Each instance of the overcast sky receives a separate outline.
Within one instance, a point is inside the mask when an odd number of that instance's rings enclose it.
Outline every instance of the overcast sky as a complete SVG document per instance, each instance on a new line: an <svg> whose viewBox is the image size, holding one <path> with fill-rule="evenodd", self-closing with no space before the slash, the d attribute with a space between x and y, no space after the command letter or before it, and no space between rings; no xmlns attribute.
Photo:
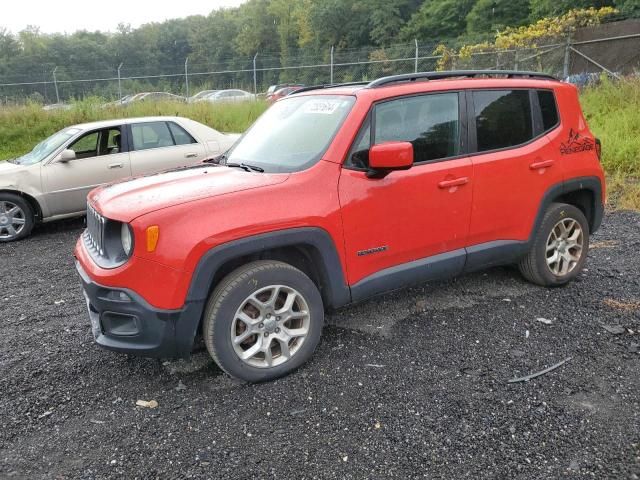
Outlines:
<svg viewBox="0 0 640 480"><path fill-rule="evenodd" d="M135 27L145 23L162 21L168 19L185 17L198 14L206 15L215 9L240 5L244 0L166 0L162 1L118 0L110 0L106 2L90 0L3 0L0 16L0 25L15 33L23 29L28 25L40 26L41 31L47 33L62 32L71 33L77 30L89 30L114 31L119 23L128 23Z"/></svg>

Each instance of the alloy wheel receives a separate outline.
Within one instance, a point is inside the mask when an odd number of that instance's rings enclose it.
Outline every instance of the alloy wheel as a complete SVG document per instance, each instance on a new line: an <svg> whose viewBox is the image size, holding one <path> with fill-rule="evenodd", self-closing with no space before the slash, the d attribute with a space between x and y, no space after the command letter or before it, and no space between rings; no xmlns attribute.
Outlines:
<svg viewBox="0 0 640 480"><path fill-rule="evenodd" d="M549 235L546 246L546 262L548 267L553 274L557 276L564 276L573 271L579 262L583 253L584 241L584 237L582 228L579 222L570 218L565 218L556 223Z"/></svg>
<svg viewBox="0 0 640 480"><path fill-rule="evenodd" d="M258 290L246 298L237 310L231 326L231 340L235 352L242 361L251 366L261 368L269 368L278 366L290 360L300 349L309 333L310 323L310 316L308 304L302 295L296 290L290 287L281 285L271 285Z"/></svg>
<svg viewBox="0 0 640 480"><path fill-rule="evenodd" d="M7 200L0 200L0 239L5 240L10 240L18 236L23 230L26 224L26 216L21 207Z"/></svg>

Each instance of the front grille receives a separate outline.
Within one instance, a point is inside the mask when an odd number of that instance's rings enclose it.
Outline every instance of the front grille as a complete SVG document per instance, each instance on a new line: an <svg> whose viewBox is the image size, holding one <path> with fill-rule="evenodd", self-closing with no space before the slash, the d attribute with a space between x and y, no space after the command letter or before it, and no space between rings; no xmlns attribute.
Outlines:
<svg viewBox="0 0 640 480"><path fill-rule="evenodd" d="M97 254L100 256L105 256L105 234L106 218L101 215L88 203L87 206L87 228L84 235L85 239L85 244Z"/></svg>

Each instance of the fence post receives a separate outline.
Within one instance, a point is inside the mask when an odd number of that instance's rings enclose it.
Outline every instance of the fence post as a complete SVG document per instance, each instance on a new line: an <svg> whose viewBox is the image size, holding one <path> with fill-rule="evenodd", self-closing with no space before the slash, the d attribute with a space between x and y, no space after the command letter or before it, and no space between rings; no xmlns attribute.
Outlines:
<svg viewBox="0 0 640 480"><path fill-rule="evenodd" d="M117 68L118 82L118 88L120 103L122 103L122 98L123 98L122 94L121 81L121 68L123 65L122 61Z"/></svg>
<svg viewBox="0 0 640 480"><path fill-rule="evenodd" d="M256 62L258 54L258 52L257 51L253 58L253 73L254 91L254 95L257 95L257 73ZM263 80L264 82L264 78L263 76Z"/></svg>
<svg viewBox="0 0 640 480"><path fill-rule="evenodd" d="M53 75L54 84L56 96L56 103L60 103L59 93L58 88L56 74L58 67L56 66L53 71L52 73Z"/></svg>
<svg viewBox="0 0 640 480"><path fill-rule="evenodd" d="M415 45L415 73L418 73L418 69L419 53L419 48L417 39L414 39Z"/></svg>
<svg viewBox="0 0 640 480"><path fill-rule="evenodd" d="M519 51L520 50L516 49L514 55L514 70L517 71L519 70Z"/></svg>
<svg viewBox="0 0 640 480"><path fill-rule="evenodd" d="M563 66L563 79L565 79L569 76L570 72L570 62L571 46L572 48L571 41L571 36L569 35L568 34L565 48L565 52Z"/></svg>
<svg viewBox="0 0 640 480"><path fill-rule="evenodd" d="M331 48L330 57L330 84L333 84L334 74L334 47L332 44Z"/></svg>
<svg viewBox="0 0 640 480"><path fill-rule="evenodd" d="M186 94L186 98L189 98L189 89L188 70L188 65L189 57L186 57L184 66L185 72L185 78Z"/></svg>

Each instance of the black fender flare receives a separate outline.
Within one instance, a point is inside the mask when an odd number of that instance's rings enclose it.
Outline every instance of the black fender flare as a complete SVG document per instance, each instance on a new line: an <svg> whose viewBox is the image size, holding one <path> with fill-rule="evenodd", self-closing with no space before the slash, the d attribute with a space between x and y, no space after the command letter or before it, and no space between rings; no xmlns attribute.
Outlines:
<svg viewBox="0 0 640 480"><path fill-rule="evenodd" d="M176 324L176 346L180 356L188 356L193 345L194 338L201 321L204 310L215 275L224 264L234 259L267 251L271 249L302 246L310 249L314 254L314 262L320 277L326 300L325 307L336 308L351 303L351 292L344 275L341 261L334 241L326 230L316 227L303 227L291 229L280 230L244 238L216 246L205 253L199 261L193 274L182 314Z"/></svg>

